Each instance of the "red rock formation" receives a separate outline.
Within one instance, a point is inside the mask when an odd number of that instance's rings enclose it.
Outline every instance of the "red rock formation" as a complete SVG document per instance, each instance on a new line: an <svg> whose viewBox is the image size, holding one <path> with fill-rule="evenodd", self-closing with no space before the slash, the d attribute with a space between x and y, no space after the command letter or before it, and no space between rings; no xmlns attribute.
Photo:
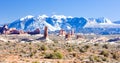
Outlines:
<svg viewBox="0 0 120 63"><path fill-rule="evenodd" d="M21 33L17 30L12 30L11 29L10 34L19 34Z"/></svg>
<svg viewBox="0 0 120 63"><path fill-rule="evenodd" d="M2 32L2 27L0 27L0 35Z"/></svg>
<svg viewBox="0 0 120 63"><path fill-rule="evenodd" d="M44 38L47 39L48 37L48 28L49 27L45 26L44 31Z"/></svg>
<svg viewBox="0 0 120 63"><path fill-rule="evenodd" d="M29 32L28 30L28 34L32 34L32 35L36 34L40 34L40 29L38 28L32 32Z"/></svg>
<svg viewBox="0 0 120 63"><path fill-rule="evenodd" d="M35 31L34 29L34 33L36 34L40 34L40 29L38 27Z"/></svg>
<svg viewBox="0 0 120 63"><path fill-rule="evenodd" d="M69 33L65 35L65 39L68 40L70 40L71 36L71 34Z"/></svg>
<svg viewBox="0 0 120 63"><path fill-rule="evenodd" d="M84 37L80 35L76 35L76 39L82 38Z"/></svg>
<svg viewBox="0 0 120 63"><path fill-rule="evenodd" d="M18 31L21 33L19 34L24 34L26 33L22 30Z"/></svg>
<svg viewBox="0 0 120 63"><path fill-rule="evenodd" d="M65 36L66 33L65 30L61 29L59 33L60 36Z"/></svg>
<svg viewBox="0 0 120 63"><path fill-rule="evenodd" d="M74 35L74 29L71 30L71 35Z"/></svg>
<svg viewBox="0 0 120 63"><path fill-rule="evenodd" d="M7 32L9 30L7 25L4 25L1 29L1 31L0 29L1 34L6 34L6 30Z"/></svg>
<svg viewBox="0 0 120 63"><path fill-rule="evenodd" d="M10 28L9 31L14 30L16 30L16 28Z"/></svg>
<svg viewBox="0 0 120 63"><path fill-rule="evenodd" d="M7 34L20 34L20 31L15 28L9 28L11 29L7 30Z"/></svg>

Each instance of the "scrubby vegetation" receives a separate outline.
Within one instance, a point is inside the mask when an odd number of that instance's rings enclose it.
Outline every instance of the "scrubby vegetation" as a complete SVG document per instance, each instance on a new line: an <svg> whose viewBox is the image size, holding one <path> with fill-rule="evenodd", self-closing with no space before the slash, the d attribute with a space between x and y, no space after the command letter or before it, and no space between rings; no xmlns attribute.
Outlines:
<svg viewBox="0 0 120 63"><path fill-rule="evenodd" d="M45 58L52 59L62 59L63 58L63 54L59 52L54 52L52 53L47 53L45 56Z"/></svg>
<svg viewBox="0 0 120 63"><path fill-rule="evenodd" d="M7 59L11 59L10 60L15 58L16 59L18 60L16 61L23 61L23 63L40 63L40 61L44 63L45 61L49 61L52 63L58 62L60 63L64 63L59 60L66 61L68 61L65 63L73 62L73 63L75 62L88 63L86 62L91 63L106 63L104 62L109 63L111 62L115 63L120 62L120 50L119 45L103 43L102 44L98 43L81 43L83 42L79 43L68 43L67 41L63 41L58 39L54 39L54 42L56 43L48 43L42 42L40 41L35 43L33 42L27 42L23 43L19 42L0 42L0 62L7 62L6 58ZM14 62L17 60L11 60ZM52 60L53 62L51 62ZM43 60L44 59L46 60ZM53 61L54 60L56 61Z"/></svg>

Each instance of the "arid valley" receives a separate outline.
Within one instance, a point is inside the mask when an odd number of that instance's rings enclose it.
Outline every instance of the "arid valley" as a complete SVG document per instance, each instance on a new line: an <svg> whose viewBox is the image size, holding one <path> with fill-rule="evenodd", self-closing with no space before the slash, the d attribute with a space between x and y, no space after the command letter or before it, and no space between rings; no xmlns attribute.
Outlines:
<svg viewBox="0 0 120 63"><path fill-rule="evenodd" d="M17 34L10 35L6 35L2 34L4 35L0 35L0 63L119 63L120 61L120 44L119 35L90 35L76 34L80 36L78 37L76 37L76 35L71 36L69 39L66 39L65 36L61 36L56 34L49 34L47 39L44 39L42 34L34 35L25 34L15 35Z"/></svg>

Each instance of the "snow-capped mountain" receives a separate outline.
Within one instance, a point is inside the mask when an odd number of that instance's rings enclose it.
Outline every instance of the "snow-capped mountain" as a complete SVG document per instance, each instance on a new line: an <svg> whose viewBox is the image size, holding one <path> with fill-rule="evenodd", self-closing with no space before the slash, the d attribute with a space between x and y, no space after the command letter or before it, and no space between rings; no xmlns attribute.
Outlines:
<svg viewBox="0 0 120 63"><path fill-rule="evenodd" d="M119 24L120 24L120 20L119 21L115 21L112 23Z"/></svg>
<svg viewBox="0 0 120 63"><path fill-rule="evenodd" d="M27 31L32 30L30 31L37 29L35 28L40 28L42 31L44 28L44 26L48 26L48 28L50 31L54 31L62 29L69 30L73 28L76 29L84 27L85 23L86 25L87 20L85 18L81 17L82 18L74 17L74 18L70 16L67 17L63 15L54 15L50 17L49 17L45 15L35 17L30 15L27 16L23 18L21 18L13 22L8 25L9 28L15 28L19 30L23 30Z"/></svg>
<svg viewBox="0 0 120 63"><path fill-rule="evenodd" d="M88 18L87 20L87 24L83 27L92 28L119 28L120 25L113 23L111 23L113 22L108 19L103 17L99 17L101 18Z"/></svg>
<svg viewBox="0 0 120 63"><path fill-rule="evenodd" d="M96 28L119 28L120 26L120 24L117 24L113 23L108 19L103 17L99 18L89 18L79 17L75 17L60 15L54 15L50 17L46 15L40 15L36 17L34 16L28 15L28 16L21 18L13 22L8 25L9 28L15 28L19 30L30 31L32 31L36 29L37 28L41 29L39 30L44 30L44 26L48 26L49 31L54 31L62 29L66 30L70 30L73 29L77 32L78 32L82 29L93 28L91 29Z"/></svg>

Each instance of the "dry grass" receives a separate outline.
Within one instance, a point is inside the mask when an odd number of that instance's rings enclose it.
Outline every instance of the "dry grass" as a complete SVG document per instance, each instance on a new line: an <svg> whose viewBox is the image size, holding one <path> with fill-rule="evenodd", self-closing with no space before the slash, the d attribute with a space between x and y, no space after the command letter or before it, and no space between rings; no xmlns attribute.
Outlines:
<svg viewBox="0 0 120 63"><path fill-rule="evenodd" d="M7 62L12 63L21 63L19 62L26 63L38 63L42 62L59 63L85 63L89 62L87 63L95 62L102 63L106 62L110 63L111 61L111 63L120 62L120 49L119 44L115 45L116 44L111 44L107 43L109 44L103 43L104 44L94 43L96 44L90 43L78 43L80 44L76 43L67 43L62 37L60 38L61 40L58 39L58 35L57 38L52 39L50 39L55 41L55 43L49 43L41 42L39 39L38 42L28 42L24 43L18 42L0 42L0 62L7 63ZM73 41L76 42L76 41L77 40ZM21 39L20 36L19 38Z"/></svg>

